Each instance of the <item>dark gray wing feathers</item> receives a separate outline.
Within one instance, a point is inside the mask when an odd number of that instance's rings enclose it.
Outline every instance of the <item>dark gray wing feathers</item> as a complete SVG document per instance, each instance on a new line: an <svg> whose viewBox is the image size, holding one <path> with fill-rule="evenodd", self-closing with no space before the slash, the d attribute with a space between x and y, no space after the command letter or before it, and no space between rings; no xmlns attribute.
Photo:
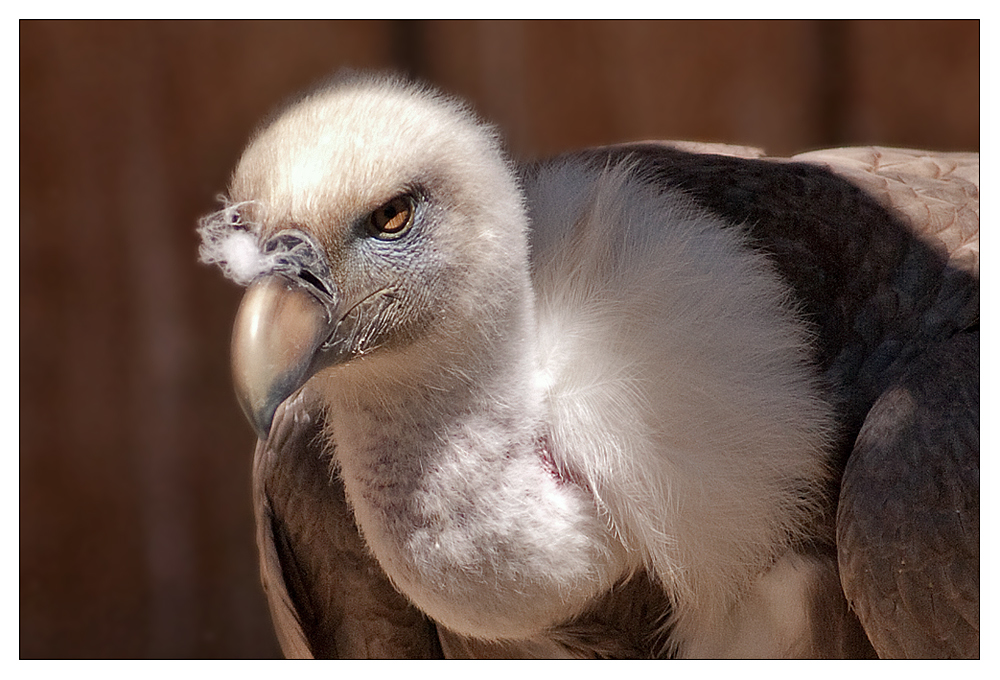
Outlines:
<svg viewBox="0 0 1000 680"><path fill-rule="evenodd" d="M842 582L847 596L880 656L900 658L979 658L979 333L958 335L932 347L884 392L867 416L844 475L838 515L838 546Z"/></svg>

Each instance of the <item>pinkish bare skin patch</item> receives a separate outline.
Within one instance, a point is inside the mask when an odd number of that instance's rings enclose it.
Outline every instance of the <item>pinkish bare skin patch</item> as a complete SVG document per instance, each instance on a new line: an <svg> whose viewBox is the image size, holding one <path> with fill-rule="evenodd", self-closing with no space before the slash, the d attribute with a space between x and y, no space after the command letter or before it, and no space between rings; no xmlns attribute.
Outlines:
<svg viewBox="0 0 1000 680"><path fill-rule="evenodd" d="M559 485L574 483L574 481L570 475L557 464L552 455L551 448L547 435L542 435L536 442L537 449L544 469L554 477Z"/></svg>

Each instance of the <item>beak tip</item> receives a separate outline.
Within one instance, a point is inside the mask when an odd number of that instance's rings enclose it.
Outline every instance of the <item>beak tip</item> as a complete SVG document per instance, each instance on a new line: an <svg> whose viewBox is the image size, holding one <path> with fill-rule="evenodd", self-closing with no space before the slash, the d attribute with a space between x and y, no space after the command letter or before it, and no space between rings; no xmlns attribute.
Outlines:
<svg viewBox="0 0 1000 680"><path fill-rule="evenodd" d="M276 409L276 407L268 407L267 409L259 411L255 414L249 417L250 421L257 436L262 441L267 441L270 431Z"/></svg>
<svg viewBox="0 0 1000 680"><path fill-rule="evenodd" d="M251 404L247 398L246 394L237 389L236 392L237 400L246 419L252 427L258 438L262 441L266 441L269 435L272 423L278 404L271 403L271 400L267 400L263 403L259 404Z"/></svg>

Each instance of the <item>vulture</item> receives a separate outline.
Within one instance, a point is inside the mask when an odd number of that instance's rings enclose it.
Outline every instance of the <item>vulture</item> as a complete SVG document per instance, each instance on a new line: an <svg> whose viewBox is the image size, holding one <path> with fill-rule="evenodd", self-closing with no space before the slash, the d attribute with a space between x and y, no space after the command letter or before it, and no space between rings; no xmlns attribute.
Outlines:
<svg viewBox="0 0 1000 680"><path fill-rule="evenodd" d="M509 161L496 132L465 104L422 84L383 74L338 77L293 103L258 131L238 162L221 209L200 221L201 257L247 288L235 320L230 357L238 401L258 436L252 472L261 575L279 642L288 657L656 658L979 657L979 283L978 155L870 147L816 151L781 160L746 147L651 141L593 148L523 165Z"/></svg>

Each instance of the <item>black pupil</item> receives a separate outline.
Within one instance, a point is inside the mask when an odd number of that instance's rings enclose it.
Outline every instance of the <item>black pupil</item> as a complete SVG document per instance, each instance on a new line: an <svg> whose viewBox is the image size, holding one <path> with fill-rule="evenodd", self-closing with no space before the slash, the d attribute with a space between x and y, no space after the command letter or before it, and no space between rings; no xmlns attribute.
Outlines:
<svg viewBox="0 0 1000 680"><path fill-rule="evenodd" d="M395 233L400 231L406 226L409 208L406 198L396 198L380 208L374 215L375 226L384 233Z"/></svg>

